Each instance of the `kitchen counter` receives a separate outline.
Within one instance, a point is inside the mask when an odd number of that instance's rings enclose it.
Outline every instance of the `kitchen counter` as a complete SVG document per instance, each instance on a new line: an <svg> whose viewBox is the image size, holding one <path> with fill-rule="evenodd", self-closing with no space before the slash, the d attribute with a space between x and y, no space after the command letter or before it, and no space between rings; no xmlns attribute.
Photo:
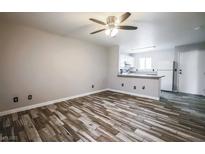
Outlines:
<svg viewBox="0 0 205 154"><path fill-rule="evenodd" d="M116 76L121 77L135 78L146 78L155 79L159 79L163 77L164 77L164 76L149 74L136 74L132 73L134 74L119 74Z"/></svg>
<svg viewBox="0 0 205 154"><path fill-rule="evenodd" d="M152 99L159 100L160 98L161 80L163 76L162 76L155 74L129 73L123 73L125 74L121 74L115 75L115 77L109 84L111 88L119 92L123 92L131 95L135 95L140 97L144 97Z"/></svg>

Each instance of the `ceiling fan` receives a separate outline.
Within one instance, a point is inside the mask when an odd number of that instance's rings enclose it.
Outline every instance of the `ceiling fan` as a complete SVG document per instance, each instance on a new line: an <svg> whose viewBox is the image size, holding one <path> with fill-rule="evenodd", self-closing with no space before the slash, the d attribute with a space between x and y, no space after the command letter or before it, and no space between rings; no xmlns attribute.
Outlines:
<svg viewBox="0 0 205 154"><path fill-rule="evenodd" d="M125 13L118 18L119 17L113 16L109 16L106 18L106 22L105 22L92 18L88 19L94 22L102 25L106 27L105 28L95 31L89 34L95 34L100 32L105 31L105 34L108 36L113 37L117 35L118 31L118 29L123 30L135 30L138 28L134 26L120 25L121 23L128 19L128 17L132 14L128 12Z"/></svg>

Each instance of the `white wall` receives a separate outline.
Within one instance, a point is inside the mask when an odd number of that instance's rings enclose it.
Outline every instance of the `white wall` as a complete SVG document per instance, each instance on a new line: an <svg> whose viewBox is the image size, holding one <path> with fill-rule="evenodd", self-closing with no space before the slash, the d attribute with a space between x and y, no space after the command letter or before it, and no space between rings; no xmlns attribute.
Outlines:
<svg viewBox="0 0 205 154"><path fill-rule="evenodd" d="M106 48L86 42L69 38L66 38L31 28L20 26L1 24L0 27L0 91L0 111L11 109L24 106L31 105L47 101L89 92L102 89L107 88L107 71L108 66L107 59L108 53ZM19 97L19 103L13 103L12 99L15 95ZM28 102L27 98L28 94L33 94L33 100ZM90 88L92 84L96 85L94 89Z"/></svg>
<svg viewBox="0 0 205 154"><path fill-rule="evenodd" d="M157 69L159 67L159 63L162 62L173 62L175 58L175 52L174 48L169 48L171 49L157 50L147 52L143 52L134 54L133 55L135 58L135 67L138 68L139 68L139 58L144 57L151 57L152 61L152 67L153 69Z"/></svg>
<svg viewBox="0 0 205 154"><path fill-rule="evenodd" d="M124 91L136 94L153 98L159 98L160 92L160 80L154 79L136 78L129 78L117 77L118 72L118 68L119 64L118 65L119 57L119 47L114 47L110 49L109 54L109 65L108 88ZM145 86L146 88L144 91L141 86ZM123 82L125 86L123 87L121 87L121 85ZM137 87L137 89L133 89L133 85Z"/></svg>

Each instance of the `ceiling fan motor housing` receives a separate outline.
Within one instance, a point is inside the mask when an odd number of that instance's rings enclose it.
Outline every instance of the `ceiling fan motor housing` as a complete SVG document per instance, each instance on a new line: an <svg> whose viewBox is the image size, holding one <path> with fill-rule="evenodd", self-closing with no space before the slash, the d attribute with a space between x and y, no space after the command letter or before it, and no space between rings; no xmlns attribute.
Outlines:
<svg viewBox="0 0 205 154"><path fill-rule="evenodd" d="M107 24L109 28L114 28L116 25L117 17L113 16L108 16L106 20Z"/></svg>

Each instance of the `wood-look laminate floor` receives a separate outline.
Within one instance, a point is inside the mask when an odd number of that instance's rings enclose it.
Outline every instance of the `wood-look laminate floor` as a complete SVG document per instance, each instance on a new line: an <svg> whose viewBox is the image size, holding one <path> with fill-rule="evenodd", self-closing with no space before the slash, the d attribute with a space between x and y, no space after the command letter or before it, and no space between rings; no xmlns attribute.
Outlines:
<svg viewBox="0 0 205 154"><path fill-rule="evenodd" d="M62 102L51 105L0 117L0 141L205 141L205 99L204 97L181 94L177 94L162 92L162 97L160 101L131 96L124 94L107 91L104 92Z"/></svg>

